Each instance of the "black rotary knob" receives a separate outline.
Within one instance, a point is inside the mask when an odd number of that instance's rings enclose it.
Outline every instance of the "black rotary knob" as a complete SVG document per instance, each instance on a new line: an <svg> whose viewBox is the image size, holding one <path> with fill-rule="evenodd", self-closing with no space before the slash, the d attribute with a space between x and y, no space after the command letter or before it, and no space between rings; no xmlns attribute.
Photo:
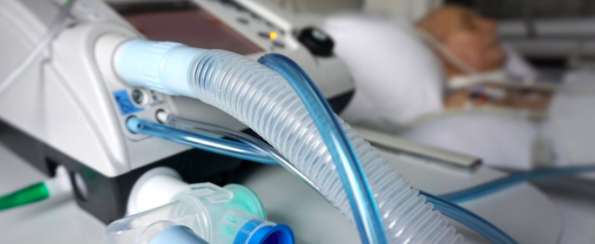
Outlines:
<svg viewBox="0 0 595 244"><path fill-rule="evenodd" d="M298 34L298 39L313 55L325 57L331 56L333 54L334 42L331 37L326 34L325 32L318 28L314 27L306 27L301 30Z"/></svg>

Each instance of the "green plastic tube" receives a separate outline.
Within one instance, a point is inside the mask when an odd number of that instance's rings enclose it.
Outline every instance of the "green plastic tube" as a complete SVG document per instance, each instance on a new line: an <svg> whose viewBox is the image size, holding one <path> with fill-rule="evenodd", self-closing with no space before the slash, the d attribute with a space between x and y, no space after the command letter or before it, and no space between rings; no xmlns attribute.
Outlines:
<svg viewBox="0 0 595 244"><path fill-rule="evenodd" d="M50 192L43 181L29 186L11 193L4 196L0 197L0 211L6 210L12 208L17 207L44 200L50 197Z"/></svg>

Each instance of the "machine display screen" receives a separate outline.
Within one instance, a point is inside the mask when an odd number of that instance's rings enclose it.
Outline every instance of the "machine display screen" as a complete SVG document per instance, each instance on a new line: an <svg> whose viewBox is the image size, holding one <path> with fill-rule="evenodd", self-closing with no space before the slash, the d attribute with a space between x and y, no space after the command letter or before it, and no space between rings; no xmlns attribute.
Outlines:
<svg viewBox="0 0 595 244"><path fill-rule="evenodd" d="M194 47L210 49L219 49L231 51L242 55L246 55L264 51L261 48L240 34L208 12L193 2L188 0L177 1L150 1L112 2L110 5L132 25L140 32L151 40L180 42Z"/></svg>

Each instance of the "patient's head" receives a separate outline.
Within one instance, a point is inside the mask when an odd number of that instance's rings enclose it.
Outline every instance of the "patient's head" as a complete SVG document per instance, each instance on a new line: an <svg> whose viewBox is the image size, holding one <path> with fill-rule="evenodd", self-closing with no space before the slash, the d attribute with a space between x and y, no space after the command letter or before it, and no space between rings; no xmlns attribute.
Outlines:
<svg viewBox="0 0 595 244"><path fill-rule="evenodd" d="M446 49L472 69L479 71L489 71L498 68L504 63L505 57L504 51L496 37L496 30L497 24L495 21L482 16L470 9L456 5L447 5L434 11L418 22L418 27L435 37L439 41L443 43ZM446 71L449 76L457 75L463 72L442 58Z"/></svg>

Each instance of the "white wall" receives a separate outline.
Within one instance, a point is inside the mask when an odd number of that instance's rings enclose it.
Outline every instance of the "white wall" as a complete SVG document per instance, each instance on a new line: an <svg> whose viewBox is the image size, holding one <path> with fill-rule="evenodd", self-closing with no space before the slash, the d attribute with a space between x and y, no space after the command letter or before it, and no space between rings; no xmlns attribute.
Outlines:
<svg viewBox="0 0 595 244"><path fill-rule="evenodd" d="M409 18L415 20L423 16L429 11L441 5L444 0L257 0L271 3L276 6L291 12L298 13L322 13L341 12L350 11L348 12L360 11L368 13L384 15L393 15L398 14Z"/></svg>
<svg viewBox="0 0 595 244"><path fill-rule="evenodd" d="M364 5L364 10L367 12L379 14L392 15L397 14L408 17L409 19L416 20L424 16L426 13L439 6L443 4L443 0L365 0Z"/></svg>
<svg viewBox="0 0 595 244"><path fill-rule="evenodd" d="M362 5L363 0L260 0L263 1L269 2L281 8L291 12L298 13L328 13L332 12L353 11L358 11L362 10L363 3Z"/></svg>

